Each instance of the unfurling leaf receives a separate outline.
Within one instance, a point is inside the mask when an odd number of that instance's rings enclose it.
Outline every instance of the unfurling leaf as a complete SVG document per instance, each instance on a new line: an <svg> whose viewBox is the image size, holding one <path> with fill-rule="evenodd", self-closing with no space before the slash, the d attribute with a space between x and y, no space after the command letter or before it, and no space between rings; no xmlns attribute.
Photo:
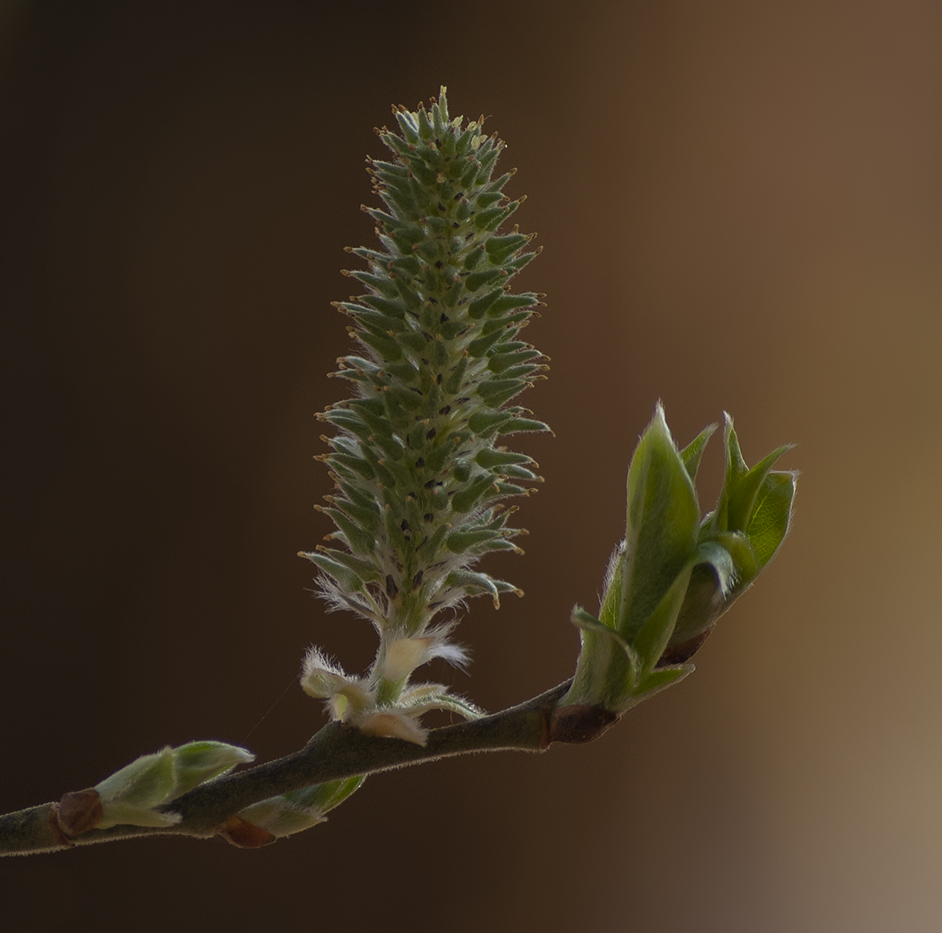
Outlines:
<svg viewBox="0 0 942 933"><path fill-rule="evenodd" d="M682 663L695 653L718 619L770 561L788 533L796 474L770 470L788 447L779 448L750 470L743 459L731 420L727 415L725 435L727 458L726 480L716 509L702 521L693 484L705 446L715 426L708 427L682 451L678 451L667 427L660 404L629 465L626 535L610 558L598 620L577 606L572 621L580 630L581 650L574 681L562 705L596 706L620 714L640 700L681 679L694 668Z"/></svg>

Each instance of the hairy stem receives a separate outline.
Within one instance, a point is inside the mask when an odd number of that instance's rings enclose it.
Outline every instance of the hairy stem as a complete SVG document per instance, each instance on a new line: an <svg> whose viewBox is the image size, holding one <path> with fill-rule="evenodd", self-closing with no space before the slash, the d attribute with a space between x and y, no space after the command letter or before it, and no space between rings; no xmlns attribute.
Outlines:
<svg viewBox="0 0 942 933"><path fill-rule="evenodd" d="M542 751L555 741L583 743L596 738L618 718L594 707L556 707L570 685L569 681L519 705L477 720L429 731L425 746L397 739L371 736L337 723L326 724L301 750L277 760L208 782L173 801L166 809L182 814L180 823L161 828L120 825L104 830L93 829L70 838L63 834L56 820L58 803L54 802L0 816L0 855L24 854L65 849L77 845L148 835L179 835L209 837L217 833L226 820L255 802L307 786L473 752L505 750Z"/></svg>

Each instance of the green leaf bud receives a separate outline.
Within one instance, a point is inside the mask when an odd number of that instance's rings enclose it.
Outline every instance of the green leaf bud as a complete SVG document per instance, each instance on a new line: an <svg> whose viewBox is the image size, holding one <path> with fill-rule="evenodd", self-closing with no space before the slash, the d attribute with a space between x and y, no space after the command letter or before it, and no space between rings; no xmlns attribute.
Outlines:
<svg viewBox="0 0 942 933"><path fill-rule="evenodd" d="M742 456L732 419L725 414L724 434L726 443L727 463L725 482L713 517L712 526L719 531L746 531L754 515L758 496L773 465L792 445L783 445L765 457L753 468L748 468Z"/></svg>
<svg viewBox="0 0 942 933"><path fill-rule="evenodd" d="M237 817L275 837L282 837L302 831L325 821L326 814L362 786L366 776L361 775L350 778L311 786L259 801L239 813Z"/></svg>
<svg viewBox="0 0 942 933"><path fill-rule="evenodd" d="M759 569L763 569L777 552L788 532L790 527L797 477L796 472L773 471L766 476L756 496L752 513L746 532L753 549Z"/></svg>
<svg viewBox="0 0 942 933"><path fill-rule="evenodd" d="M628 497L626 537L626 559L623 566L621 600L616 627L630 641L646 622L688 563L695 549L700 520L699 507L690 477L672 439L659 403L654 418L642 437L630 464L627 483Z"/></svg>
<svg viewBox="0 0 942 933"><path fill-rule="evenodd" d="M701 522L693 483L705 445L714 429L711 425L680 453L674 444L659 406L629 465L626 537L610 558L598 620L577 606L572 621L579 628L582 647L573 684L561 703L571 706L594 706L619 714L642 699L679 680L693 669L681 663L693 654L712 629L716 620L758 575L777 550L789 529L796 474L771 471L771 467L788 447L779 448L750 470L743 460L730 418L726 425L727 474L717 510Z"/></svg>
<svg viewBox="0 0 942 933"><path fill-rule="evenodd" d="M239 764L250 762L255 757L245 749L222 742L203 741L190 743L176 748L166 747L158 753L142 756L95 786L100 806L100 817L93 827L99 829L105 829L115 825L130 825L150 827L167 827L179 822L180 815L165 808L167 804L200 784L220 776Z"/></svg>
<svg viewBox="0 0 942 933"><path fill-rule="evenodd" d="M240 764L247 764L254 760L255 756L244 748L217 741L195 741L174 749L174 764L176 776L176 785L174 791L174 799L199 785L227 773Z"/></svg>
<svg viewBox="0 0 942 933"><path fill-rule="evenodd" d="M95 788L99 795L104 813L96 828L103 829L120 824L161 827L173 825L181 819L178 813L158 811L158 807L172 800L176 784L172 748L168 746L158 753L142 756L100 783Z"/></svg>
<svg viewBox="0 0 942 933"><path fill-rule="evenodd" d="M704 429L691 443L679 453L692 482L696 479L703 452L709 440L717 428L717 424L711 424Z"/></svg>

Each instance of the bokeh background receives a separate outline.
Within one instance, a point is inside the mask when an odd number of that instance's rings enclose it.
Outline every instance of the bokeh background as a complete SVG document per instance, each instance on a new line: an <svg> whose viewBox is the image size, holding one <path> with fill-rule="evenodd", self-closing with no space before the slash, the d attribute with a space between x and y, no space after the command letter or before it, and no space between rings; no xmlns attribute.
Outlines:
<svg viewBox="0 0 942 933"><path fill-rule="evenodd" d="M311 507L329 488L314 414L346 389L324 375L348 347L343 320L328 304L349 294L343 247L372 241L364 157L383 153L371 129L447 84L453 112L487 119L509 144L502 165L519 169L509 193L529 195L517 218L545 249L519 284L548 294L548 308L527 335L553 358L552 377L524 398L557 435L523 440L547 477L539 495L523 503L527 555L490 563L528 593L494 612L485 599L471 605L460 634L475 653L470 675L433 670L491 710L529 697L570 675L578 642L567 618L573 602L594 606L607 556L622 530L625 464L659 397L680 444L730 410L751 462L786 440L800 443L782 465L801 469L796 525L783 553L697 656L698 672L589 747L451 761L376 777L322 827L255 852L179 838L135 841L0 863L0 905L15 930L285 929L694 931L936 931L942 927L942 754L939 719L942 336L942 4L928 0L870 0L399 3L6 1L0 4L3 520L0 811L20 808L96 782L141 753L203 737L247 744L264 760L297 749L324 719L295 683L301 654L314 641L357 669L372 658L373 634L363 622L325 613L311 593L311 566L293 556L330 530ZM719 445L703 469L705 506L719 490Z"/></svg>

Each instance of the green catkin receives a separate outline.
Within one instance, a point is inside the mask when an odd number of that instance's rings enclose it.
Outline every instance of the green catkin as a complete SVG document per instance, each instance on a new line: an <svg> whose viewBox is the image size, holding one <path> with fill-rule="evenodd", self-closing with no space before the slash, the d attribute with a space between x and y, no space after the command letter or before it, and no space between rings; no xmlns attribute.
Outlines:
<svg viewBox="0 0 942 933"><path fill-rule="evenodd" d="M336 306L353 322L350 331L361 353L341 358L337 374L355 387L355 396L318 416L338 431L324 456L337 482L325 512L338 526L331 540L351 550L351 560L323 547L306 556L319 566L325 596L333 603L368 615L386 638L421 635L438 612L476 594L515 591L512 586L470 568L487 551L517 548L508 540L521 532L506 525L510 510L500 511L500 500L530 491L506 480L536 481L533 459L497 445L503 434L549 429L509 402L541 375L547 359L518 336L541 302L539 294L510 292L509 280L537 254L526 250L533 236L497 230L523 200L509 201L501 191L513 173L491 178L503 142L482 132L481 123L449 118L444 87L438 100L413 112L393 108L400 133L384 128L376 132L392 154L392 161L370 160L368 170L384 207L363 207L375 222L381 249L350 249L368 268L345 273L368 291Z"/></svg>

